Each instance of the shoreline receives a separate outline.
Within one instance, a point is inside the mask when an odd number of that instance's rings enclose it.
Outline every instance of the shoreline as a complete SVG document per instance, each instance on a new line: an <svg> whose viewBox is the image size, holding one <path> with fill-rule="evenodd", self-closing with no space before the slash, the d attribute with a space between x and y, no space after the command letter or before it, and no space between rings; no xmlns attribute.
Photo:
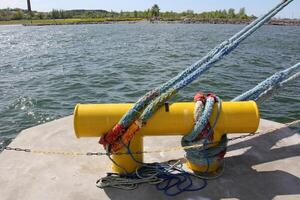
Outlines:
<svg viewBox="0 0 300 200"><path fill-rule="evenodd" d="M85 25L92 24L133 24L141 22L141 20L136 20L138 21L108 21L100 22L102 21L96 22L74 22L58 23L47 23L31 24L20 24L18 25L27 26L51 26L68 25L82 25L87 24Z"/></svg>
<svg viewBox="0 0 300 200"><path fill-rule="evenodd" d="M158 23L162 22L169 23L173 23L192 24L248 24L252 22L254 20L245 20L219 19L186 19L182 20L174 20L176 21L169 20L155 21L151 23ZM279 19L272 19L271 21L266 24L269 25L288 26L300 26L300 19L283 19L285 20Z"/></svg>
<svg viewBox="0 0 300 200"><path fill-rule="evenodd" d="M198 19L186 18L184 19L159 19L155 20L137 19L76 19L54 20L36 20L28 21L30 20L8 21L0 21L0 25L13 25L34 26L42 26L65 25L71 25L94 24L130 24L141 23L141 22L145 23L160 24L248 24L253 20L233 19ZM300 19L272 19L267 25L286 26L300 26Z"/></svg>

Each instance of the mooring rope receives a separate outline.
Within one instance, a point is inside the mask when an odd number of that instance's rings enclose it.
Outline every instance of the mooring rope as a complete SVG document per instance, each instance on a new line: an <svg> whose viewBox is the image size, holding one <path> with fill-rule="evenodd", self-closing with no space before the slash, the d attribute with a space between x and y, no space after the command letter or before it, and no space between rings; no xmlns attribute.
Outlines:
<svg viewBox="0 0 300 200"><path fill-rule="evenodd" d="M276 85L271 87L267 90L258 96L257 103L262 104L265 100L270 98L276 94L274 93L277 93L279 89L281 89L287 86L290 82L300 78L300 72L297 73L291 76L285 80Z"/></svg>
<svg viewBox="0 0 300 200"><path fill-rule="evenodd" d="M270 94L280 88L282 88L288 84L290 82L300 77L300 71L295 74L291 76L291 74L295 71L300 69L300 62L286 69L276 73L263 81L253 88L238 96L233 99L232 101L243 101L248 100L261 101L261 99L265 99L265 98L270 96Z"/></svg>
<svg viewBox="0 0 300 200"><path fill-rule="evenodd" d="M185 150L186 154L185 156L188 161L199 166L207 166L206 172L208 172L211 165L216 163L220 166L223 162L223 159L225 155L228 141L226 136L223 136L219 142L215 142L213 146L211 145L214 139L214 133L213 131L218 120L220 112L222 108L222 103L220 98L213 94L209 94L206 96L202 93L197 93L194 98L195 102L195 111L194 116L195 124L193 130L189 134L182 137L181 144L183 147L188 146L195 144L202 144L201 148L197 148L189 149ZM213 110L214 103L218 103L217 114L212 125L210 125L209 120Z"/></svg>
<svg viewBox="0 0 300 200"><path fill-rule="evenodd" d="M288 0L280 3L274 8L266 14L254 21L232 37L216 47L200 60L169 81L157 88L149 92L144 96L138 100L135 104L121 119L108 133L101 137L99 142L104 145L105 149L109 147L109 151L116 151L123 147L118 141L122 136L122 140L128 143L134 135L153 114L165 101L175 94L181 89L193 81L211 67L211 66L233 50L245 39L286 6L294 0ZM136 120L143 109L144 110L138 121Z"/></svg>
<svg viewBox="0 0 300 200"><path fill-rule="evenodd" d="M210 128L208 121L210 118L215 102L218 102L218 111L221 110L220 105L221 100L214 95L210 95L207 97L202 93L196 95L194 100L196 101L194 119L195 123L194 128L191 133L183 137L181 143L183 147L188 146L195 144L203 144L198 148L194 148L185 150L186 154L186 158L191 162L199 166L203 166L207 165L207 171L212 163L218 163L218 165L221 165L226 152L227 142L228 142L227 135L223 135L220 141L212 146L207 144L212 142L213 138L213 134L212 133L215 125L218 119L218 113L215 121L214 119L214 124ZM300 62L298 64L276 73L271 76L263 81L253 88L233 99L232 101L246 101L253 100L260 103L267 98L271 97L270 93L273 93L284 86L291 81L299 77L299 72L294 75L291 75L293 72L300 69Z"/></svg>
<svg viewBox="0 0 300 200"><path fill-rule="evenodd" d="M198 188L193 188L193 183L189 173L175 165L156 163L143 163L136 160L130 149L130 142L135 135L164 103L182 89L191 83L225 56L231 52L244 40L286 6L294 0L286 0L278 4L278 5L266 14L254 21L239 32L213 49L204 57L178 75L161 86L149 92L136 102L136 103L108 133L101 137L99 142L104 146L108 154L112 152L117 152L122 148L126 147L131 158L143 166L132 174L126 173L117 178L126 178L125 185L116 186L123 189L127 188L131 189L136 188L137 184L146 182L155 183L158 190L163 190L166 195L173 196L186 191L194 191L202 189L206 186L207 182L203 179L203 185ZM196 106L195 110L200 112L195 113L195 125L191 133L182 138L182 146L188 146L195 143L202 143L204 147L186 150L186 159L197 165L206 166L208 172L211 163L217 162L222 163L226 150L228 140L226 135L222 137L221 141L216 145L212 146L207 144L213 141L213 129L218 120L217 117L211 127L208 121L212 112L213 104L218 103L220 111L221 100L215 95L210 94L208 95L199 95L196 99ZM243 100L257 100L259 96L272 87L281 83L285 83L284 80L293 70L300 66L296 65L288 69L278 73L267 79L256 87L236 98L232 101ZM116 177L111 175L97 182L99 187L115 186ZM109 157L115 164L126 171L126 169ZM175 188L177 192L169 192ZM123 183L124 179L119 180Z"/></svg>

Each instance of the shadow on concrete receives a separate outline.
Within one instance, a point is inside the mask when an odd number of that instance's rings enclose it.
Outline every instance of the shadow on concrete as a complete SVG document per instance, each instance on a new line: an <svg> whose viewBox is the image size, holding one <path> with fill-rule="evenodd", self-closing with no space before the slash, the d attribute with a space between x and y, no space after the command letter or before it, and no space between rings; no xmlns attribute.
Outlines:
<svg viewBox="0 0 300 200"><path fill-rule="evenodd" d="M279 148L271 149L279 140L296 134L288 128L282 128L282 129L272 132L260 135L232 145L229 144L228 151L237 150L247 147L251 147L246 152L241 155L234 156L226 158L226 164L224 173L219 179L208 181L208 186L201 191L193 192L186 192L174 197L166 197L161 191L157 191L155 187L147 184L140 185L138 189L129 191L115 189L109 188L105 189L106 194L112 199L129 199L133 200L138 199L154 199L152 200L161 199L197 199L195 200L206 199L235 198L244 200L253 199L272 199L278 195L291 195L300 194L300 179L297 177L285 171L272 169L259 172L252 168L253 166L296 156L300 156L300 144L293 145ZM280 162L280 169L289 169L289 163ZM194 181L198 181L201 185L201 181L195 179Z"/></svg>

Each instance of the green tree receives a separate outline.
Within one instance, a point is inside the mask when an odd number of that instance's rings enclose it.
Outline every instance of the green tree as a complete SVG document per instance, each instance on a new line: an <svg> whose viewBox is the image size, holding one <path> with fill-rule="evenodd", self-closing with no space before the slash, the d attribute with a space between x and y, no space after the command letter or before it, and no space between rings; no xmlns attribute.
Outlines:
<svg viewBox="0 0 300 200"><path fill-rule="evenodd" d="M5 15L4 11L0 10L0 20L3 20L5 16Z"/></svg>
<svg viewBox="0 0 300 200"><path fill-rule="evenodd" d="M231 18L232 19L236 17L235 10L236 9L230 8L228 11L228 18Z"/></svg>
<svg viewBox="0 0 300 200"><path fill-rule="evenodd" d="M239 18L242 19L246 19L247 17L245 10L245 8L240 8L238 15Z"/></svg>
<svg viewBox="0 0 300 200"><path fill-rule="evenodd" d="M13 14L12 19L15 20L19 20L23 19L24 16L21 10L18 10Z"/></svg>
<svg viewBox="0 0 300 200"><path fill-rule="evenodd" d="M158 5L156 4L154 4L151 9L151 16L154 17L159 17L160 13L160 9Z"/></svg>
<svg viewBox="0 0 300 200"><path fill-rule="evenodd" d="M51 18L54 19L59 19L60 17L60 12L57 10L53 9L51 13Z"/></svg>
<svg viewBox="0 0 300 200"><path fill-rule="evenodd" d="M146 10L148 11L144 11L147 13L145 13L147 17L147 18L151 18L152 14L150 9Z"/></svg>
<svg viewBox="0 0 300 200"><path fill-rule="evenodd" d="M222 10L222 18L227 18L227 14L228 15L226 10L224 10L226 9Z"/></svg>
<svg viewBox="0 0 300 200"><path fill-rule="evenodd" d="M114 18L115 16L115 12L112 10L111 9L109 16L110 17Z"/></svg>
<svg viewBox="0 0 300 200"><path fill-rule="evenodd" d="M66 18L65 11L63 10L59 10L59 18L64 19Z"/></svg>
<svg viewBox="0 0 300 200"><path fill-rule="evenodd" d="M183 13L184 16L193 17L194 15L194 11L192 10L188 10L184 12Z"/></svg>
<svg viewBox="0 0 300 200"><path fill-rule="evenodd" d="M40 12L37 14L37 18L40 19L44 19L44 14Z"/></svg>

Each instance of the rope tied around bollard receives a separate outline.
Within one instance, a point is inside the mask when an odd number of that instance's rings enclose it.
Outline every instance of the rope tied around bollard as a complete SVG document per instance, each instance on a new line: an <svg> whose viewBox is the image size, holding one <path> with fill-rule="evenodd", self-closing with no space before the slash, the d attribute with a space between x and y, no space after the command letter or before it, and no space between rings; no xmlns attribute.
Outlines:
<svg viewBox="0 0 300 200"><path fill-rule="evenodd" d="M201 187L194 190L189 188L193 184L190 178L190 174L181 168L177 168L168 164L166 165L154 163L144 163L136 159L130 149L130 143L139 130L143 128L152 115L172 97L185 87L195 80L206 71L210 69L213 65L231 52L244 40L286 6L294 0L287 0L281 2L266 14L254 21L239 32L213 49L203 58L170 80L160 86L149 92L137 101L133 107L127 112L113 128L100 138L99 142L107 152L108 157L114 164L126 173L119 176L132 181L132 177L137 178L137 182L141 181L142 177L137 176L138 172L130 173L122 165L122 163L118 163L112 158L110 153L116 153L122 149L126 149L132 159L137 163L141 165L141 169L146 168L154 168L154 174L152 175L163 179L167 186L162 188L156 185L158 190L163 190L165 194L171 196L179 194L185 191L193 191L203 189L206 185L206 183ZM182 145L183 147L201 143L201 147L197 148L186 149L186 158L191 166L195 165L195 168L207 167L205 172L210 172L210 166L218 167L213 170L219 169L225 155L228 141L226 134L218 141L214 144L208 144L213 141L214 133L214 127L217 123L220 110L221 101L217 96L210 94L206 96L198 93L195 97L196 101L195 114L194 119L195 123L192 132L182 138ZM285 71L276 74L260 84L256 87L237 97L232 101L258 100L265 96L262 93L268 90L273 90L274 86L283 85L282 81L289 75L292 70L299 67L298 64ZM211 126L209 122L213 107L215 103L218 103L218 113L215 120ZM181 189L181 182L191 181L187 188ZM168 192L170 188L175 188L179 191L172 193ZM109 176L105 179L101 179L108 183L111 176ZM115 183L112 179L110 186L114 187ZM171 172L175 171L180 173L169 173L168 169L172 169ZM185 178L181 178L182 173L187 173ZM110 184L104 184L106 188ZM169 177L175 178L170 180Z"/></svg>

